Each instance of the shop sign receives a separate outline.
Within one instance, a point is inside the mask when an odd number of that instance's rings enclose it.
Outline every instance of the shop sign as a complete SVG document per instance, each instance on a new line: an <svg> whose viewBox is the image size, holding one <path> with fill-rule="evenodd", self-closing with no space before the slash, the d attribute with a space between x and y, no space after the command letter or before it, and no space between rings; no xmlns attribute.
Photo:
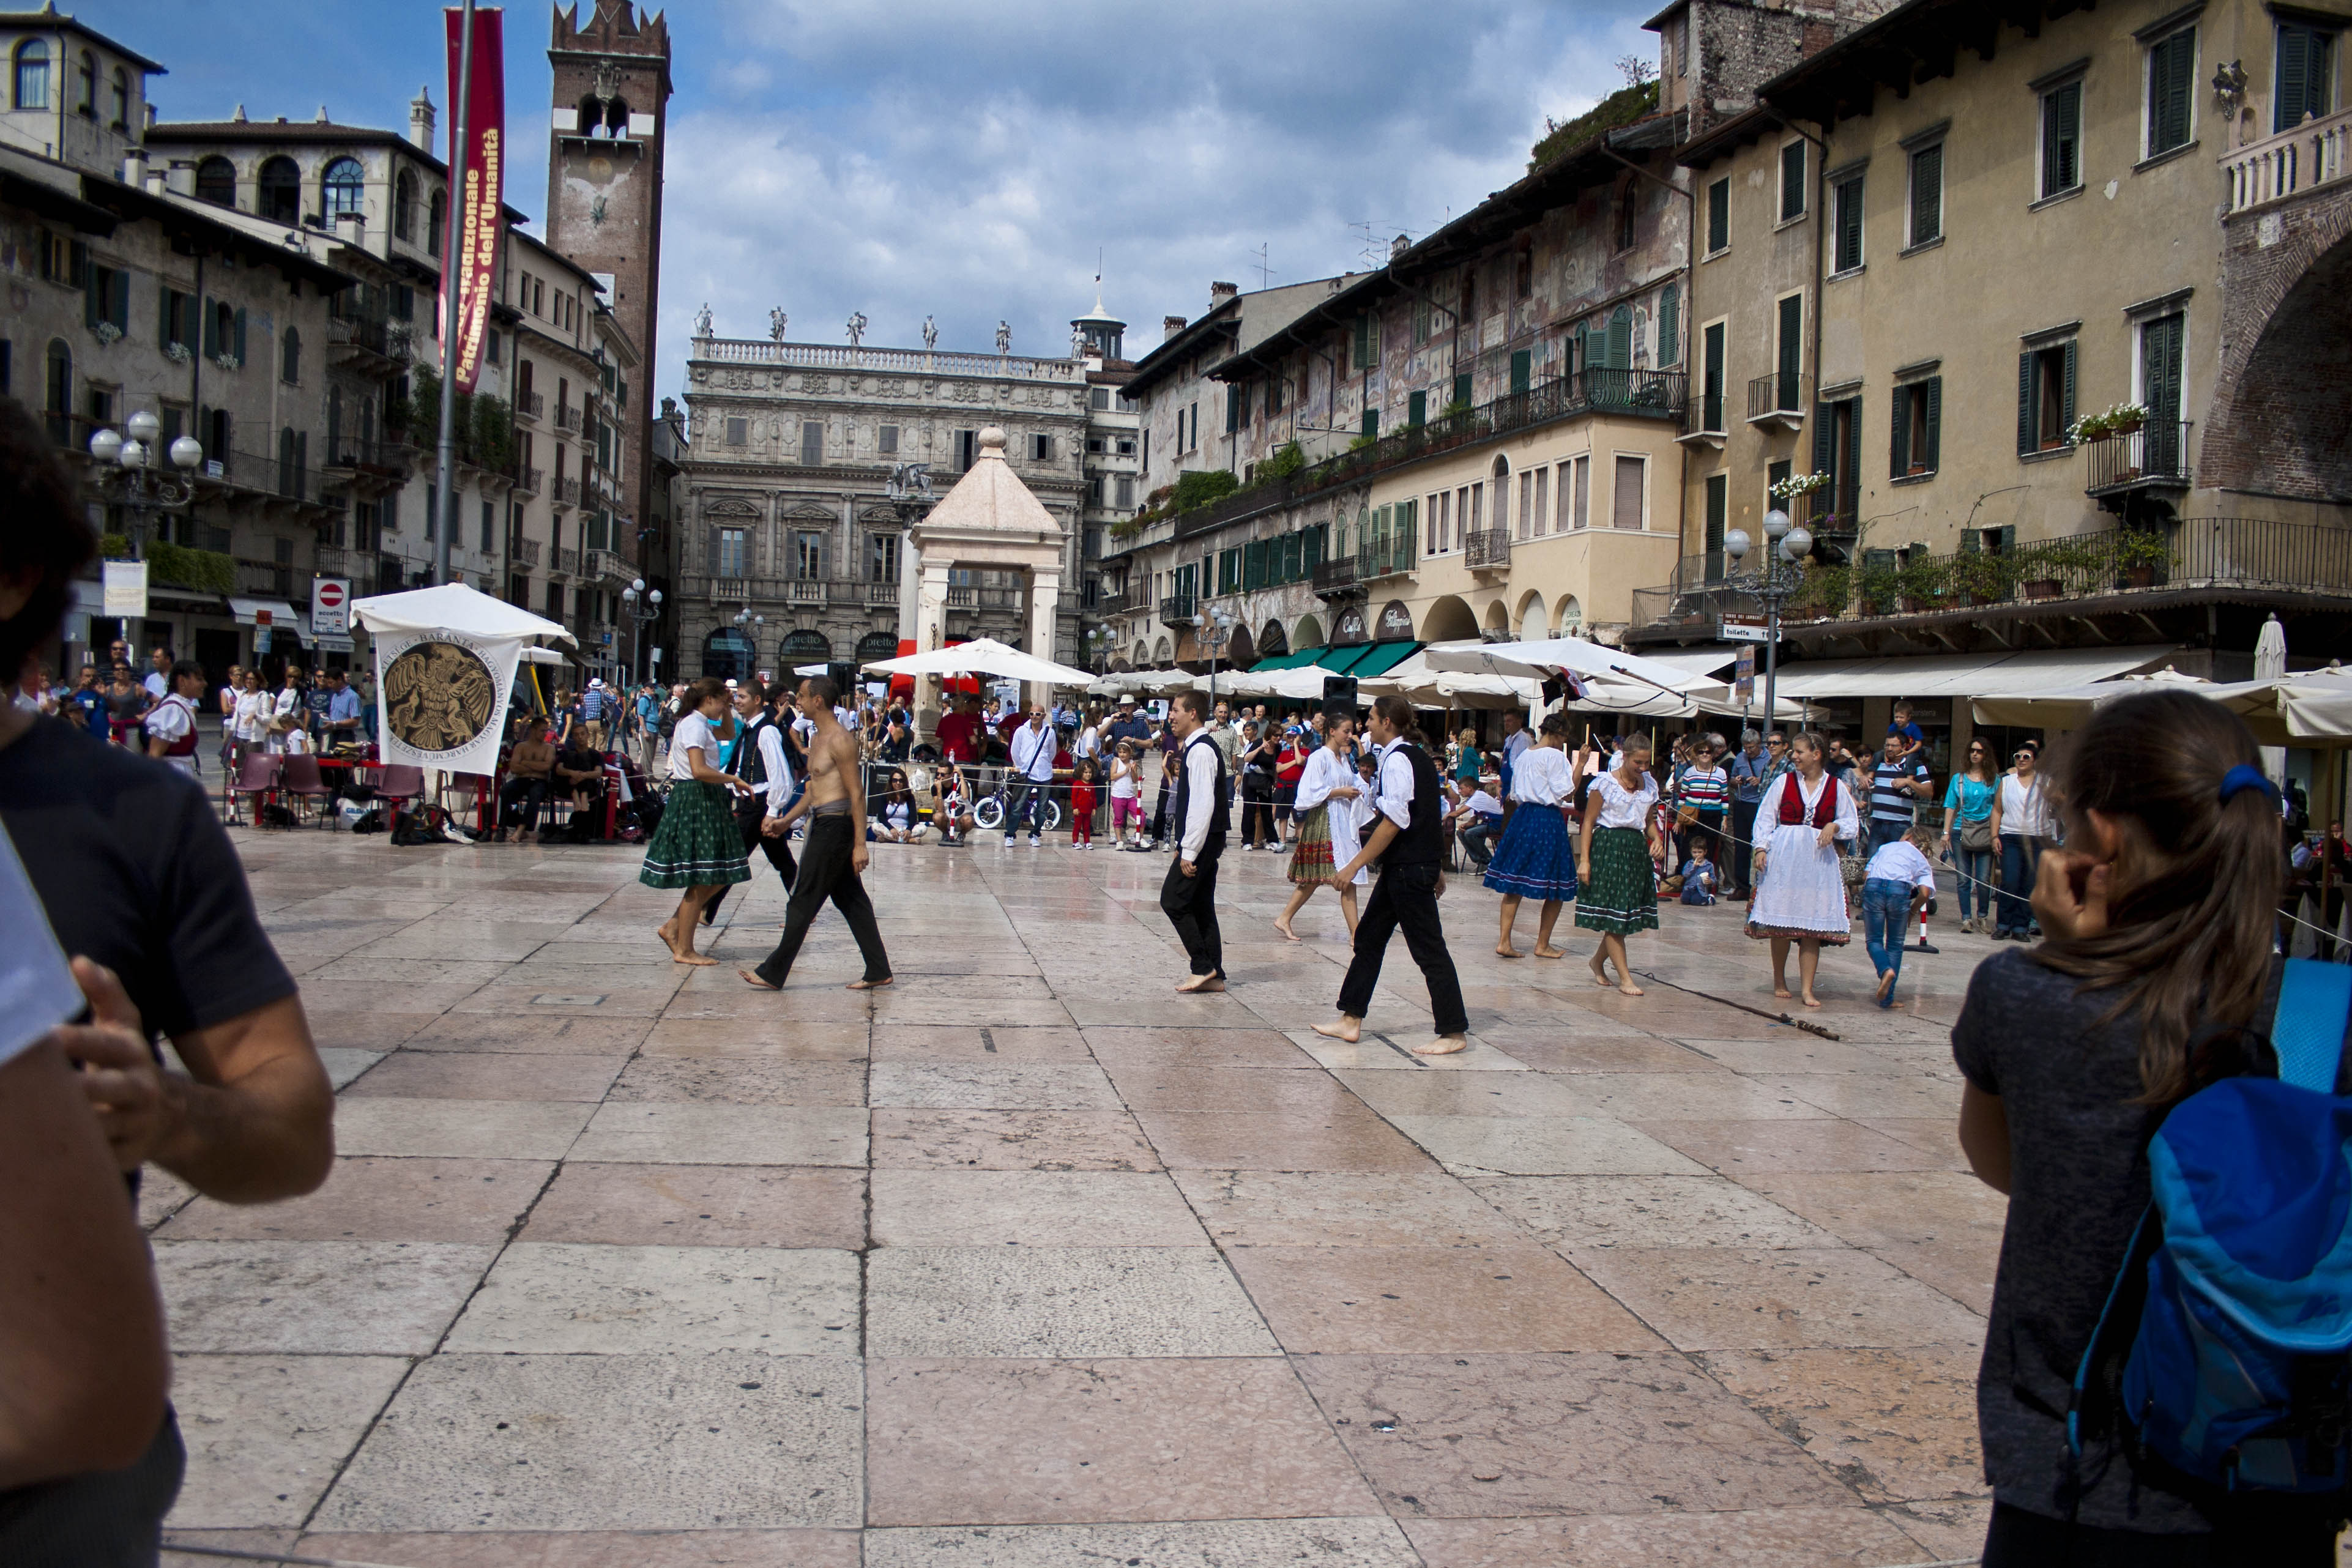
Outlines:
<svg viewBox="0 0 2352 1568"><path fill-rule="evenodd" d="M1413 636L1412 615L1403 601L1393 600L1383 606L1380 612L1378 622L1378 638L1382 641L1409 640Z"/></svg>

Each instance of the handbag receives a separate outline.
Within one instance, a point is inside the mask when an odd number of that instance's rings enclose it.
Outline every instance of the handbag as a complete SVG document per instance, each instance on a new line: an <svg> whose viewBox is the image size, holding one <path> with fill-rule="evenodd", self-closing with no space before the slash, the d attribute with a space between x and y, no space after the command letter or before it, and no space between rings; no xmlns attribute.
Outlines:
<svg viewBox="0 0 2352 1568"><path fill-rule="evenodd" d="M1963 820L1959 825L1958 839L1958 846L1963 850L1979 852L1991 851L1993 843L1990 817L1972 820Z"/></svg>

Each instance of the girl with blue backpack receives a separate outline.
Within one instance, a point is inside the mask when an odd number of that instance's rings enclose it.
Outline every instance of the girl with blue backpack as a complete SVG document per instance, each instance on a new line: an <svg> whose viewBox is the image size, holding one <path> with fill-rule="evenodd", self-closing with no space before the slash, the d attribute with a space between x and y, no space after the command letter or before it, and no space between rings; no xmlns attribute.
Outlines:
<svg viewBox="0 0 2352 1568"><path fill-rule="evenodd" d="M2183 693L2144 693L2101 705L2077 734L2057 779L2068 848L2044 852L2032 902L2046 940L1993 955L1978 967L1952 1039L1965 1084L1958 1137L1977 1176L2010 1198L1979 1385L1979 1432L1994 1502L1983 1566L2313 1568L2335 1563L2333 1540L2352 1497L2352 1437L2344 1420L2352 1333L2352 1173L2344 1157L2352 1106L2336 1090L2352 969L2274 966L2270 944L2280 881L2277 805L2251 732L2220 705Z"/></svg>

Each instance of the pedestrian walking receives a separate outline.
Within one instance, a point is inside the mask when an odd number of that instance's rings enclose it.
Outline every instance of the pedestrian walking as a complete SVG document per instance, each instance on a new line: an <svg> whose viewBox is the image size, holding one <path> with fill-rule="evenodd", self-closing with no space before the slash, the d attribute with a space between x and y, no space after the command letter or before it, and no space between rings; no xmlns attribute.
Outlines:
<svg viewBox="0 0 2352 1568"><path fill-rule="evenodd" d="M1898 1009L1903 1005L1892 998L1899 977L1906 934L1916 911L1923 909L1935 892L1935 873L1925 852L1932 841L1927 829L1916 825L1903 837L1874 851L1865 868L1862 889L1866 947L1878 975L1875 996L1881 1009Z"/></svg>
<svg viewBox="0 0 2352 1568"><path fill-rule="evenodd" d="M1958 872L1958 902L1961 931L1983 933L1990 926L1994 893L1992 865L1996 843L1991 824L1993 800L1998 781L1991 767L1990 743L1981 737L1971 739L1967 748L1964 767L1950 777L1943 802L1945 811L1942 852Z"/></svg>
<svg viewBox="0 0 2352 1568"><path fill-rule="evenodd" d="M1653 747L1647 737L1639 733L1620 738L1615 765L1594 779L1583 800L1577 852L1578 897L1575 925L1600 933L1601 944L1589 964L1595 984L1633 997L1646 994L1633 981L1624 938L1638 931L1656 928L1656 863L1665 850L1653 816L1661 790L1648 771ZM1619 977L1612 982L1606 970L1613 961Z"/></svg>
<svg viewBox="0 0 2352 1568"><path fill-rule="evenodd" d="M1995 791L1990 819L1990 831L2000 852L2000 887L1991 936L1994 940L2029 940L2033 917L2031 904L2042 854L2055 820L2038 767L2038 749L2029 744L2021 746L2012 753L2012 767L2003 774Z"/></svg>
<svg viewBox="0 0 2352 1568"><path fill-rule="evenodd" d="M1766 833L1758 854L1759 884L1745 926L1749 937L1770 942L1775 997L1787 1000L1791 995L1785 978L1790 946L1797 945L1803 1004L1818 1008L1814 988L1821 946L1846 945L1851 939L1851 921L1837 841L1853 842L1860 830L1853 794L1826 771L1827 749L1818 732L1806 731L1792 739L1793 770L1775 779L1759 806L1758 824Z"/></svg>
<svg viewBox="0 0 2352 1568"><path fill-rule="evenodd" d="M860 878L870 859L866 832L866 801L857 740L840 721L837 688L829 677L804 678L798 689L800 709L814 719L806 788L783 818L761 830L781 835L803 815L809 822L782 936L775 949L753 970L738 971L747 984L771 990L782 989L811 925L828 898L847 922L863 960L863 973L846 988L857 991L890 986L894 977L874 912Z"/></svg>
<svg viewBox="0 0 2352 1568"><path fill-rule="evenodd" d="M1466 1014L1457 975L1445 942L1437 903L1444 885L1442 816L1445 806L1438 769L1424 750L1409 738L1416 717L1409 698L1391 693L1374 700L1370 723L1370 737L1379 753L1376 811L1370 836L1351 859L1334 872L1330 885L1344 892L1361 870L1377 863L1381 873L1354 932L1352 958L1339 994L1338 1020L1313 1026L1319 1035L1357 1043L1375 990L1389 941L1402 926L1410 953L1423 975L1433 1010L1434 1040L1412 1049L1417 1055L1443 1055L1463 1051L1468 1043Z"/></svg>
<svg viewBox="0 0 2352 1568"><path fill-rule="evenodd" d="M1230 829L1229 779L1224 756L1205 727L1207 700L1198 693L1178 692L1170 706L1169 724L1179 747L1172 758L1176 780L1170 829L1176 838L1176 859L1163 883L1160 902L1188 955L1189 978L1175 988L1181 993L1224 990L1221 931L1214 904L1218 867Z"/></svg>
<svg viewBox="0 0 2352 1568"><path fill-rule="evenodd" d="M1275 926L1287 940L1299 941L1293 928L1294 918L1318 888L1328 885L1338 866L1354 861L1360 847L1360 810L1366 800L1351 757L1354 724L1353 716L1335 714L1328 722L1325 744L1313 751L1303 765L1296 796L1298 827L1287 873L1294 891ZM1358 888L1370 883L1370 872L1360 866L1353 877L1338 888L1343 916L1351 938L1359 927Z"/></svg>
<svg viewBox="0 0 2352 1568"><path fill-rule="evenodd" d="M729 794L743 781L715 765L722 753L718 727L727 713L729 692L724 680L708 676L688 688L688 710L680 718L671 744L669 760L670 789L659 824L647 848L638 880L648 886L683 890L677 912L656 930L677 963L706 967L716 961L695 951L693 942L702 908L723 887L751 878Z"/></svg>
<svg viewBox="0 0 2352 1568"><path fill-rule="evenodd" d="M784 752L783 731L772 712L772 690L762 678L755 674L741 679L731 696L739 723L725 770L743 781L744 790L732 798L731 810L747 863L756 846L777 873L787 895L793 888L797 867L785 835L766 831L767 823L782 819L794 790L795 777ZM703 906L700 923L712 925L730 889L721 885Z"/></svg>
<svg viewBox="0 0 2352 1568"><path fill-rule="evenodd" d="M1563 904L1578 898L1577 850L1568 832L1566 810L1572 801L1576 760L1565 750L1570 723L1562 713L1544 718L1537 740L1522 752L1511 768L1511 810L1506 817L1502 839L1483 875L1484 885L1502 894L1496 956L1515 959L1522 956L1513 942L1514 923L1522 900L1532 896L1540 902L1538 933L1533 954L1541 958L1563 958L1567 953L1552 945L1552 934Z"/></svg>

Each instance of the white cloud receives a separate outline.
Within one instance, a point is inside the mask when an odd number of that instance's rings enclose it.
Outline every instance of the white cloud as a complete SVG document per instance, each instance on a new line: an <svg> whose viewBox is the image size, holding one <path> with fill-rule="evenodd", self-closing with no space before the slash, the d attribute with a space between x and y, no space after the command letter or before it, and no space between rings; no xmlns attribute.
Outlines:
<svg viewBox="0 0 2352 1568"><path fill-rule="evenodd" d="M914 343L926 313L940 319L942 347L985 349L999 318L1011 322L1016 353L1065 350L1068 319L1090 306L1097 246L1104 256L1106 307L1129 320L1131 357L1158 343L1162 314L1201 314L1212 278L1258 286L1254 250L1267 246L1276 284L1360 267L1353 222L1421 235L1518 176L1545 115L1572 115L1619 84L1611 60L1655 48L1628 5L1247 4L1228 0L1151 8L1039 0L980 8L950 0L912 0L886 7L731 0L707 8L669 10L679 91L670 105L659 392L677 392L692 313L707 299L724 335L763 336L771 306L788 310L794 340L839 342L853 309L869 317L868 342Z"/></svg>

